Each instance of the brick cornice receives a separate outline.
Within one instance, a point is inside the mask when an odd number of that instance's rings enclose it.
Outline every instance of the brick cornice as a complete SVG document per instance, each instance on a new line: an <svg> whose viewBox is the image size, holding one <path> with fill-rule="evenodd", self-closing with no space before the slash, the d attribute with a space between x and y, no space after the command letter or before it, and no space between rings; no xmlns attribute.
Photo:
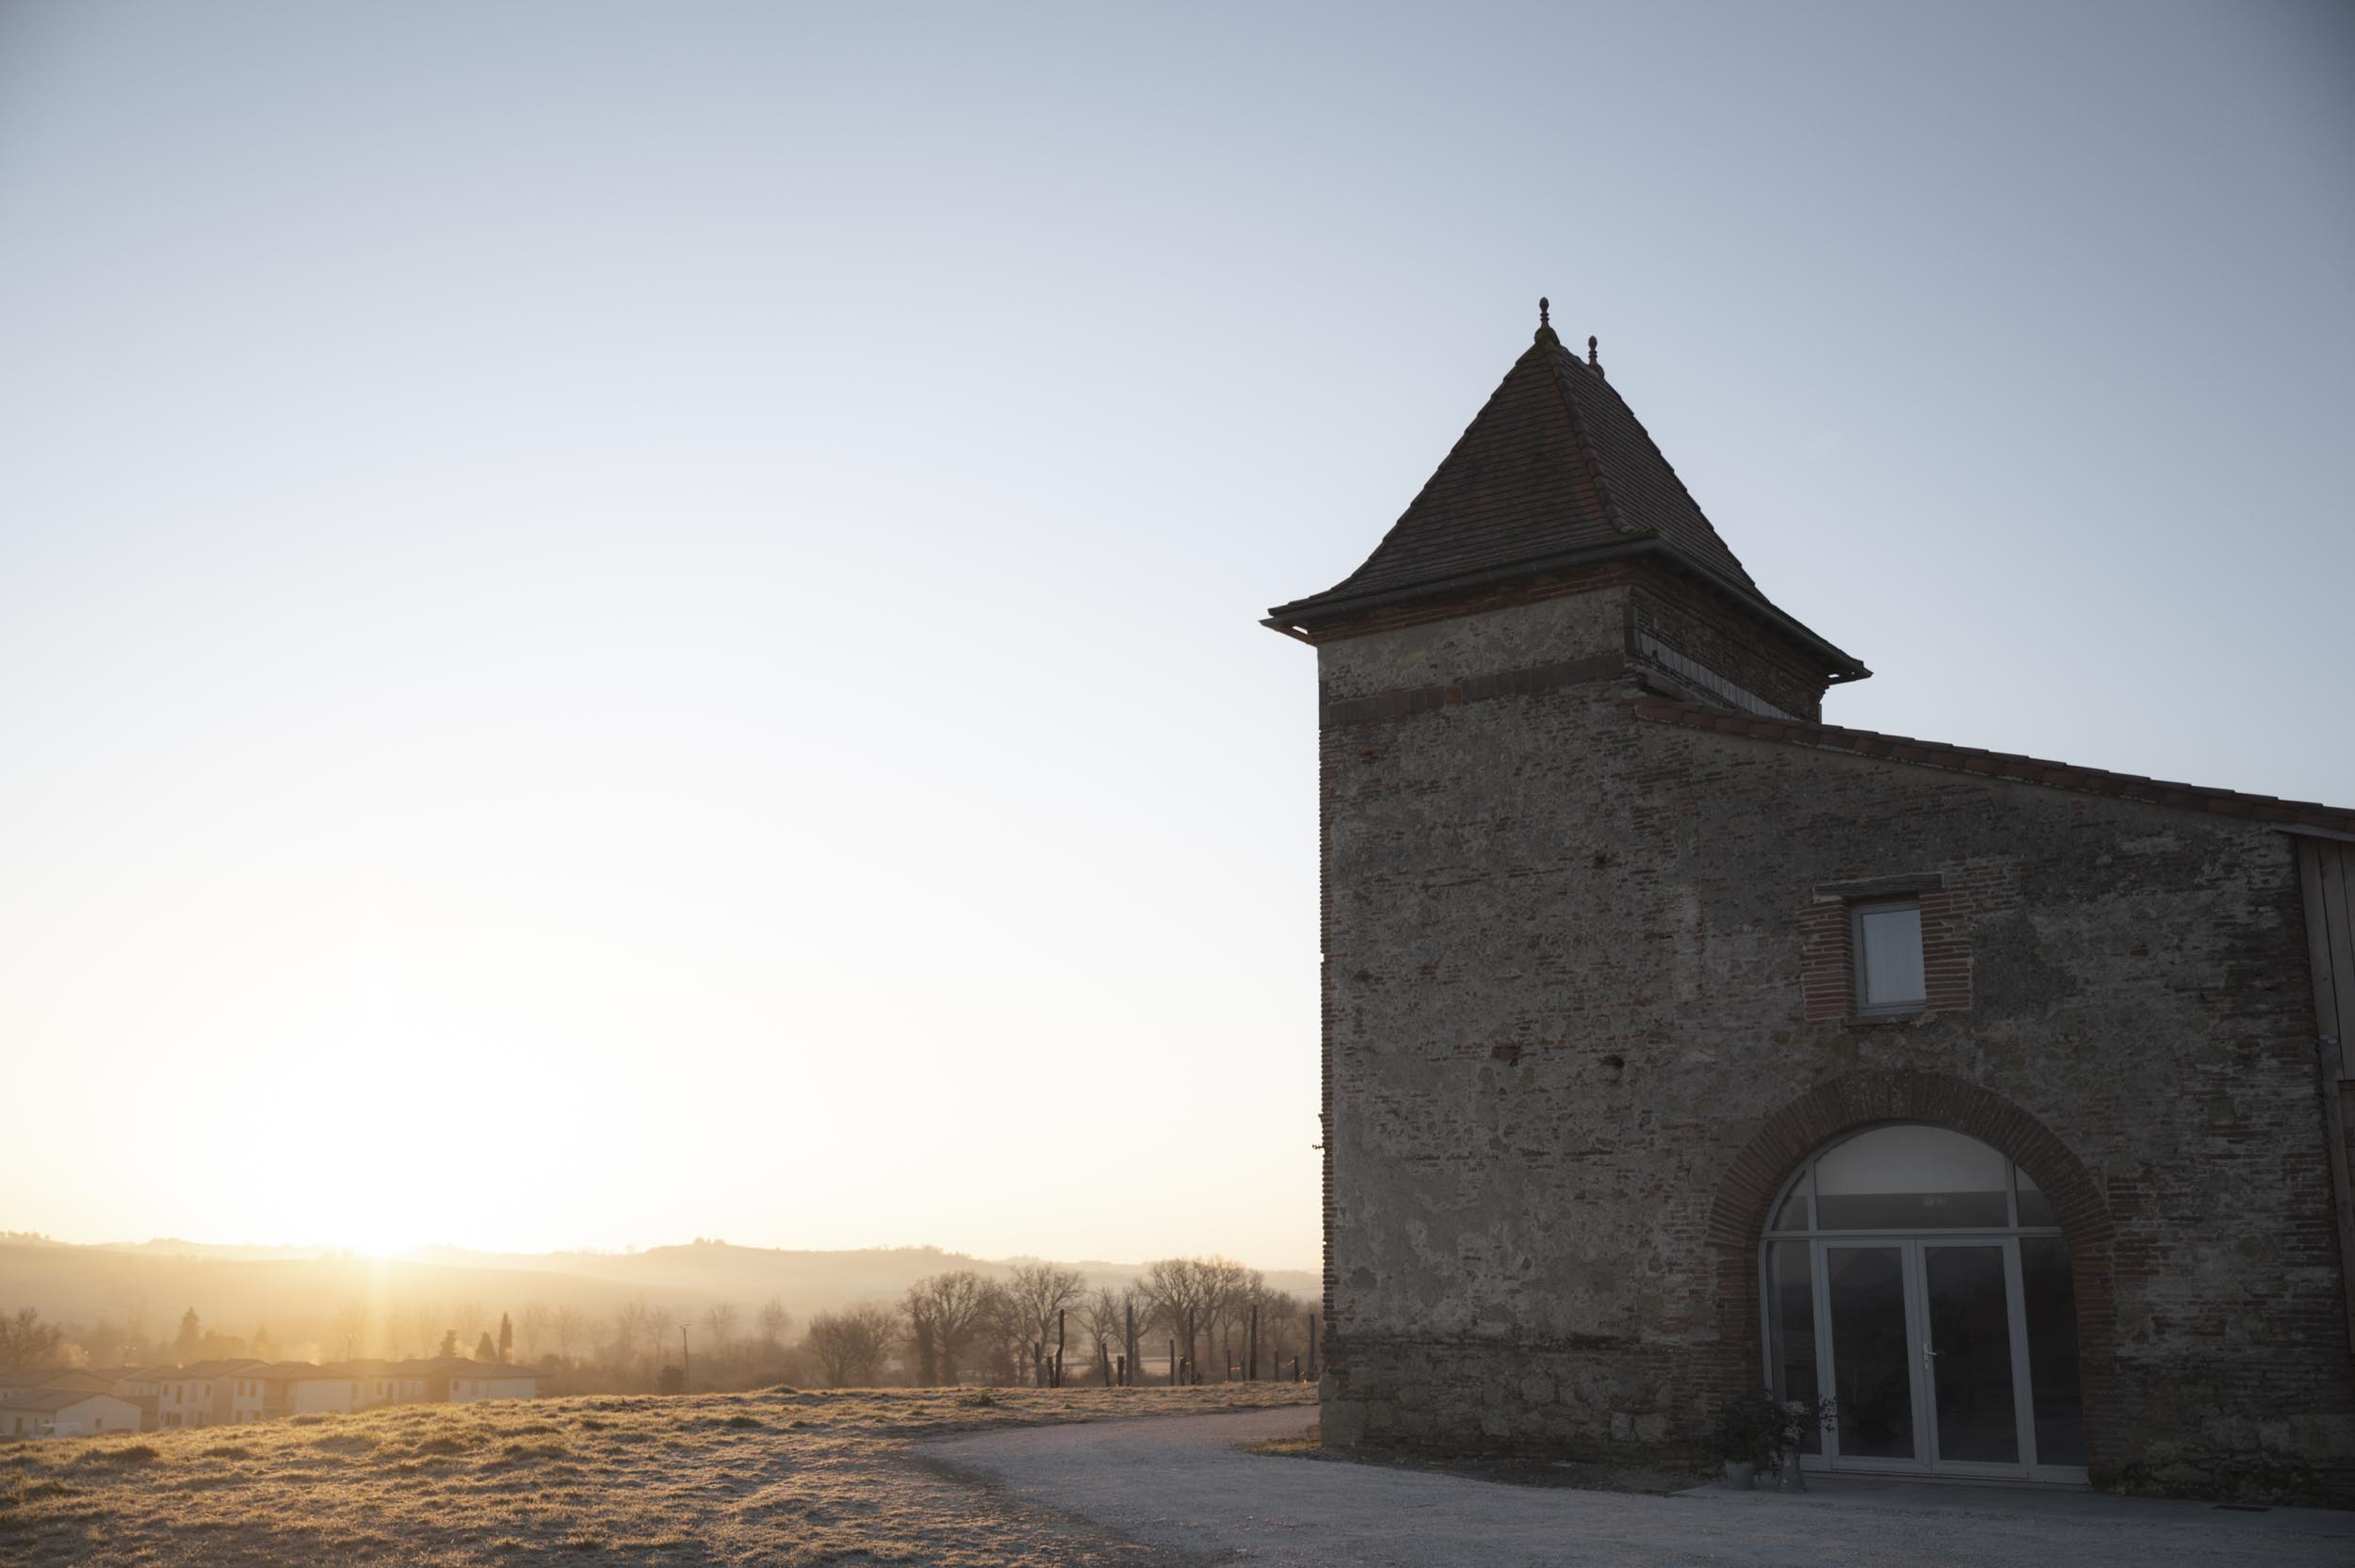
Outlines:
<svg viewBox="0 0 2355 1568"><path fill-rule="evenodd" d="M1753 1248L1763 1234L1767 1206L1803 1158L1843 1133L1878 1123L1909 1122L1946 1127L1988 1143L2020 1164L2050 1197L2071 1245L2108 1245L2114 1234L2106 1202L2082 1164L2061 1140L2028 1113L1991 1091L1959 1078L1920 1072L1853 1073L1819 1085L1768 1116L1720 1180L1711 1206L1707 1235L1712 1245Z"/></svg>
<svg viewBox="0 0 2355 1568"><path fill-rule="evenodd" d="M1614 649L1586 657L1415 688L1397 688L1362 697L1325 702L1320 710L1320 727L1328 728L1402 718L1437 708L1475 703L1506 696L1542 694L1575 684L1612 678L1627 669L1625 655Z"/></svg>

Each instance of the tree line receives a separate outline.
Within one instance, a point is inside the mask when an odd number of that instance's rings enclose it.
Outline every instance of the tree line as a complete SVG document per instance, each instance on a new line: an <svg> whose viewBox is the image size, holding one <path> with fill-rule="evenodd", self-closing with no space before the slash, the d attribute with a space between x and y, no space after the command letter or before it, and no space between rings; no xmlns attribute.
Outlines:
<svg viewBox="0 0 2355 1568"><path fill-rule="evenodd" d="M896 1370L898 1381L917 1385L1062 1383L1077 1380L1103 1384L1269 1379L1314 1375L1315 1304L1269 1286L1259 1271L1221 1257L1157 1260L1126 1286L1090 1285L1078 1271L1047 1264L1018 1265L1005 1281L989 1280L971 1270L948 1270L919 1279L895 1302L867 1302L813 1317L803 1339L804 1348L827 1386L872 1386Z"/></svg>
<svg viewBox="0 0 2355 1568"><path fill-rule="evenodd" d="M308 1337L282 1343L260 1322L247 1334L219 1331L188 1307L169 1336L151 1334L142 1320L45 1323L31 1306L0 1317L0 1373L55 1365L185 1365L220 1359L341 1361L452 1354L528 1366L543 1373L548 1393L678 1392L793 1385L1145 1383L1315 1375L1315 1304L1269 1286L1259 1271L1215 1255L1157 1260L1126 1285L1090 1285L1079 1271L1046 1263L1018 1265L1002 1280L960 1269L919 1278L895 1301L869 1301L817 1314L802 1325L775 1296L748 1312L723 1301L692 1313L634 1300L605 1315L532 1300L508 1310L476 1301L380 1307L354 1298L308 1324Z"/></svg>

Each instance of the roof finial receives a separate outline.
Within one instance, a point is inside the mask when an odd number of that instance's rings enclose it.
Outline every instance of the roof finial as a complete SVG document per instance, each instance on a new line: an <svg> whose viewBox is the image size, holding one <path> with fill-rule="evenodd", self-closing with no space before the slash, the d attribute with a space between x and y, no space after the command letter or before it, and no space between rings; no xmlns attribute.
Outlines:
<svg viewBox="0 0 2355 1568"><path fill-rule="evenodd" d="M1541 328L1550 325L1550 300L1542 296L1539 301Z"/></svg>
<svg viewBox="0 0 2355 1568"><path fill-rule="evenodd" d="M1600 373L1601 369L1599 359L1599 339L1591 334L1588 340L1588 364Z"/></svg>

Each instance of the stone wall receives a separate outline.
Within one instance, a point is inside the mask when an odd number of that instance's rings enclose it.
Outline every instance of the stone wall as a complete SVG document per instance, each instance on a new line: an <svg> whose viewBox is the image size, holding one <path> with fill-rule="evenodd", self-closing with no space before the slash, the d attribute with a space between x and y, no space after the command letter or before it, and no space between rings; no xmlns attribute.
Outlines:
<svg viewBox="0 0 2355 1568"><path fill-rule="evenodd" d="M1700 1455L1717 1401L1759 1381L1756 1247L1767 1191L1827 1138L1875 1120L1933 1120L1995 1142L2058 1195L2074 1256L2095 1479L2117 1488L2355 1499L2355 1375L2340 1284L2298 890L2287 840L2261 825L1637 720L1613 655L1626 651L1626 584L1466 619L1404 627L1320 647L1327 1101L1328 1438L1662 1458ZM1894 1025L1806 1004L1807 937L1820 885L1933 873L1942 881L1935 925L1956 962L1930 1010ZM1550 666L1568 673L1539 688L1481 679ZM1412 689L1444 695L1420 704L1382 699Z"/></svg>

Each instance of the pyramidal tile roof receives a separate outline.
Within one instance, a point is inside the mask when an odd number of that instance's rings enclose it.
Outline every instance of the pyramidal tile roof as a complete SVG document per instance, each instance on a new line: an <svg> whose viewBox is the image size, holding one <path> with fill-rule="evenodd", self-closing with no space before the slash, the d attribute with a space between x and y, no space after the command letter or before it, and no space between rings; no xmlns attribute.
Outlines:
<svg viewBox="0 0 2355 1568"><path fill-rule="evenodd" d="M1332 589L1270 610L1270 622L1289 622L1414 596L1589 553L1651 542L1781 619L1685 489L1674 470L1596 361L1593 338L1584 362L1569 351L1542 319L1531 348L1522 354L1414 500L1362 565Z"/></svg>

